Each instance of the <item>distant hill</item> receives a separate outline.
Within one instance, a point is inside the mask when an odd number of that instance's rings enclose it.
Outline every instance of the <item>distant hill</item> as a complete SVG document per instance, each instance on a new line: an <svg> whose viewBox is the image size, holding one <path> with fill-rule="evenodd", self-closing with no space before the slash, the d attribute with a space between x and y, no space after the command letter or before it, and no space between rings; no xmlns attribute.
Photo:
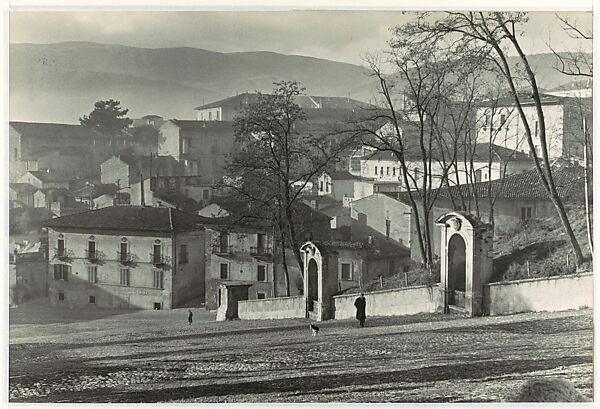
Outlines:
<svg viewBox="0 0 600 409"><path fill-rule="evenodd" d="M272 82L292 79L300 81L310 95L333 96L346 96L367 102L377 99L376 83L365 67L316 58L267 52L222 53L193 48L167 48L153 49L83 42L69 42L53 44L10 44L10 120L77 123L79 117L90 112L95 101L112 98L120 100L123 106L130 109L130 117L140 117L147 114L155 114L170 118L195 119L194 107L240 93L272 90ZM559 87L574 80L553 70L555 56L551 54L539 54L530 57L542 88Z"/></svg>
<svg viewBox="0 0 600 409"><path fill-rule="evenodd" d="M152 49L79 42L52 44L11 44L10 49L10 120L44 121L76 123L81 115L89 113L97 100L111 98L120 100L123 106L130 109L130 116L137 117L150 114L187 119L195 118L194 107L246 91L270 91L275 81L294 79L300 81L310 95L347 96L367 102L373 97L369 91L374 83L366 68L355 65L314 58L265 52L221 53L192 48L172 48Z"/></svg>

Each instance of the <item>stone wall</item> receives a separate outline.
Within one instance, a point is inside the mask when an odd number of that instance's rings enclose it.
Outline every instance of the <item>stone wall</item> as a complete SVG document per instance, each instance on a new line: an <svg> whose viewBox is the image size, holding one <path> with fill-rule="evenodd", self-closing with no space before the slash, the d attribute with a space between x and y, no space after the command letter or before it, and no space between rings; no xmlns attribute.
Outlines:
<svg viewBox="0 0 600 409"><path fill-rule="evenodd" d="M594 286L593 273L582 273L584 274L543 278L539 278L496 283L484 284L484 304L485 312L490 315L496 315L509 314L532 311L555 311L593 307L593 298Z"/></svg>
<svg viewBox="0 0 600 409"><path fill-rule="evenodd" d="M285 297L256 300L238 301L238 315L240 319L272 319L295 318L304 318L305 314L306 302L304 296L294 296L290 297Z"/></svg>
<svg viewBox="0 0 600 409"><path fill-rule="evenodd" d="M440 308L442 300L437 286L418 286L398 289L369 292L364 293L367 302L366 311L367 316L392 316L434 312ZM345 294L334 297L335 313L335 319L343 319L354 318L356 313L354 301L360 294Z"/></svg>

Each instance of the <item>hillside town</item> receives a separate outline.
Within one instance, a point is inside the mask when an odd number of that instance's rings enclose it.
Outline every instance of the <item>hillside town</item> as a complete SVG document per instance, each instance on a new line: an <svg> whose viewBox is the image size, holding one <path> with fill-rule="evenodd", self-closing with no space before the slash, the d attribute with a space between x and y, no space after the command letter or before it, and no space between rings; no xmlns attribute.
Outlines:
<svg viewBox="0 0 600 409"><path fill-rule="evenodd" d="M373 59L367 63L379 86L370 101L337 95L326 95L291 78L274 81L270 90L240 90L222 99L207 100L200 94L191 120L185 111L173 119L152 111L135 118L118 94L83 107L71 123L12 121L8 122L9 164L9 296L12 338L14 316L27 321L26 309L41 306L44 316L77 314L102 321L105 317L139 314L141 325L170 325L163 335L200 325L213 325L207 331L230 331L223 344L277 329L284 325L323 340L346 327L406 328L412 334L424 320L456 327L465 337L477 336L473 322L486 319L517 320L521 326L547 324L541 314L550 314L581 342L577 368L560 373L579 400L591 396L591 356L587 350L589 311L593 306L592 76L570 76L563 83L538 88L534 72L523 69L523 82L513 73L528 61L524 54L520 66L487 66L493 52L501 62L504 54L488 42L458 58L448 58L450 50L424 40L432 26L409 23L396 29L392 76ZM11 401L88 401L79 386L43 387L11 378ZM208 395L176 394L171 399L228 400L226 391L211 390ZM114 402L145 402L141 387L110 399ZM284 386L265 391L267 401L304 401L277 393L292 391ZM129 345L127 324L109 332L116 345ZM494 401L508 399L506 390L490 397L470 396L464 401ZM15 352L11 338L11 366L25 365L25 352ZM243 395L230 395L235 402L263 401ZM508 26L501 12L491 20L501 28ZM364 401L391 401L368 392ZM413 396L404 401L434 401L430 396ZM264 363L249 356L242 362L259 367ZM514 388L524 386L520 376L509 379ZM145 396L151 401L164 401L161 394ZM454 342L451 334L435 345ZM417 350L421 339L406 340ZM328 401L316 392L307 398ZM566 55L556 54L565 70ZM22 339L34 340L23 328ZM341 394L335 400L355 401ZM515 40L507 30L507 44Z"/></svg>

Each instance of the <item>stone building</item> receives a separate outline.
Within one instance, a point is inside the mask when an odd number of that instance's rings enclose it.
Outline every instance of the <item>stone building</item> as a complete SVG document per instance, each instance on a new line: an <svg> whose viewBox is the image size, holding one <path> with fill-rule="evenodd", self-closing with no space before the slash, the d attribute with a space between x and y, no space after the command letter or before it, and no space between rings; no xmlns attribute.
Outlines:
<svg viewBox="0 0 600 409"><path fill-rule="evenodd" d="M52 304L73 307L104 307L154 309L168 309L177 307L190 300L201 300L204 293L205 271L204 259L205 231L198 216L173 209L132 206L115 206L57 218L44 222L48 230L49 256L49 297Z"/></svg>
<svg viewBox="0 0 600 409"><path fill-rule="evenodd" d="M592 130L592 98L561 96L550 93L541 93L540 95L546 126L547 147L550 159L555 159L560 157L578 160L583 159L583 119L586 118L586 126L588 130ZM526 139L524 125L515 106L514 99L510 96L497 101L489 100L481 103L477 110L477 118L484 118L478 125L477 131L479 140L487 140L491 130L495 135L496 143L508 148L528 153L530 149ZM541 148L540 131L535 104L531 95L519 95L524 113L530 126L536 154L540 156Z"/></svg>

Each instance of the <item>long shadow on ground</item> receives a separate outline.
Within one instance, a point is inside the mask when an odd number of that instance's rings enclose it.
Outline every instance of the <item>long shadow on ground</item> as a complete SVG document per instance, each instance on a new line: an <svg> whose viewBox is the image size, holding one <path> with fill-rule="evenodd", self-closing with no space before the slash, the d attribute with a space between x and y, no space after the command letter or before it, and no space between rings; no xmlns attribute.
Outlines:
<svg viewBox="0 0 600 409"><path fill-rule="evenodd" d="M318 392L329 389L359 385L376 385L390 383L419 382L432 382L462 379L478 379L502 376L508 374L547 370L563 366L591 363L593 358L585 356L574 356L569 358L509 360L496 360L433 366L407 370L355 374L351 373L328 375L311 375L279 379L223 384L209 384L172 388L124 392L108 388L91 391L58 393L42 398L37 398L32 402L122 402L126 403L143 402L162 402L174 400L189 400L198 398L210 402L210 397L233 395L247 395L278 393L293 393L299 391L303 393Z"/></svg>

